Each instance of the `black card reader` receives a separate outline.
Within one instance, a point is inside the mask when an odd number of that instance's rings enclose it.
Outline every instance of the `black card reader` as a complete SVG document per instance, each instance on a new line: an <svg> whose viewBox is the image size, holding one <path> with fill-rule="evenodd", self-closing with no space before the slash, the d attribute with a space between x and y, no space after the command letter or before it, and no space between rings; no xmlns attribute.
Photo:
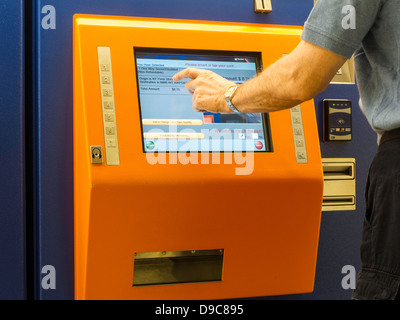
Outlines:
<svg viewBox="0 0 400 320"><path fill-rule="evenodd" d="M326 142L344 142L352 140L352 102L349 100L339 100L325 99L323 102L323 140Z"/></svg>

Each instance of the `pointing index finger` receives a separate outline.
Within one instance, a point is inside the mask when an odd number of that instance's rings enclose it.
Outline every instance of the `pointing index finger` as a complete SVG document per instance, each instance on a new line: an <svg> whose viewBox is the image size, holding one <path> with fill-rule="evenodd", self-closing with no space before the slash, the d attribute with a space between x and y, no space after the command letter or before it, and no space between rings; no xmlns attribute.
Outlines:
<svg viewBox="0 0 400 320"><path fill-rule="evenodd" d="M175 81L179 81L186 78L194 79L198 77L204 70L200 69L191 68L187 68L175 74L172 79Z"/></svg>

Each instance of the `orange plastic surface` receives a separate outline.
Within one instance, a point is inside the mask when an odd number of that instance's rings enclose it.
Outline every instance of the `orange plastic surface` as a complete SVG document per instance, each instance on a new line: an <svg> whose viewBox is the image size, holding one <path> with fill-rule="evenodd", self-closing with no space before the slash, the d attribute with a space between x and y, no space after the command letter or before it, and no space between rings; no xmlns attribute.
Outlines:
<svg viewBox="0 0 400 320"><path fill-rule="evenodd" d="M149 164L143 151L133 50L134 46L163 48L250 51L262 52L263 65L266 67L294 49L300 40L301 28L293 27L134 18L76 15L74 19L74 103L75 293L76 299L214 299L304 293L313 291L317 255L323 188L322 166L313 100L301 105L308 159L308 164L297 164L289 110L269 114L270 118L274 152L254 154L254 172L250 175L235 175L236 163L225 164L221 154L221 164ZM132 287L134 252L212 249L225 249L222 281L216 282ZM110 46L111 52L119 145L120 165L91 164L89 146L101 145L105 151L97 51L97 46Z"/></svg>

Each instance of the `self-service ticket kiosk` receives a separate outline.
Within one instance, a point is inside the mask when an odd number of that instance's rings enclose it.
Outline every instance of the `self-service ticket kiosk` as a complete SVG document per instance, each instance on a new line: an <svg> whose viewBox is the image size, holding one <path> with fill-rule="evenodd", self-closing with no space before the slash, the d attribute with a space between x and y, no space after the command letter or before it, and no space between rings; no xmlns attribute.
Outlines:
<svg viewBox="0 0 400 320"><path fill-rule="evenodd" d="M173 82L172 75L188 66L209 69L237 83L243 82L294 49L300 40L301 28L252 24L76 15L74 19L74 184L75 206L75 298L80 299L212 299L276 295L312 292L314 283L323 191L323 177L318 135L313 101L308 101L289 110L268 114L227 114L197 113L191 109L191 97L184 87L185 81Z"/></svg>

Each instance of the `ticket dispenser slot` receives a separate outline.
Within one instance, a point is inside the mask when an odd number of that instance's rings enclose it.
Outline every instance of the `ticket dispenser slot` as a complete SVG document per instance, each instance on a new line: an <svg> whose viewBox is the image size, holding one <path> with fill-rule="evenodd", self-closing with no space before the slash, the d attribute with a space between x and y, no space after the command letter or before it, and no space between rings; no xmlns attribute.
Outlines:
<svg viewBox="0 0 400 320"><path fill-rule="evenodd" d="M314 284L324 182L314 105L312 99L290 110L266 114L225 115L195 112L192 108L192 98L185 88L185 81L172 82L173 74L189 66L210 69L239 83L250 78L298 46L302 29L294 27L178 20L76 15L74 19L74 178L75 224L75 298L80 299L216 299L304 293L313 291ZM90 146L101 147L102 162L94 163Z"/></svg>
<svg viewBox="0 0 400 320"><path fill-rule="evenodd" d="M223 258L224 252L223 248L214 250L189 250L183 251L135 253L134 263L133 286L158 285L203 282L222 281L222 276Z"/></svg>
<svg viewBox="0 0 400 320"><path fill-rule="evenodd" d="M321 160L323 164L324 184L323 211L334 211L355 210L356 206L355 198L356 200L355 165L355 159L351 158L347 159L339 158L325 158Z"/></svg>

